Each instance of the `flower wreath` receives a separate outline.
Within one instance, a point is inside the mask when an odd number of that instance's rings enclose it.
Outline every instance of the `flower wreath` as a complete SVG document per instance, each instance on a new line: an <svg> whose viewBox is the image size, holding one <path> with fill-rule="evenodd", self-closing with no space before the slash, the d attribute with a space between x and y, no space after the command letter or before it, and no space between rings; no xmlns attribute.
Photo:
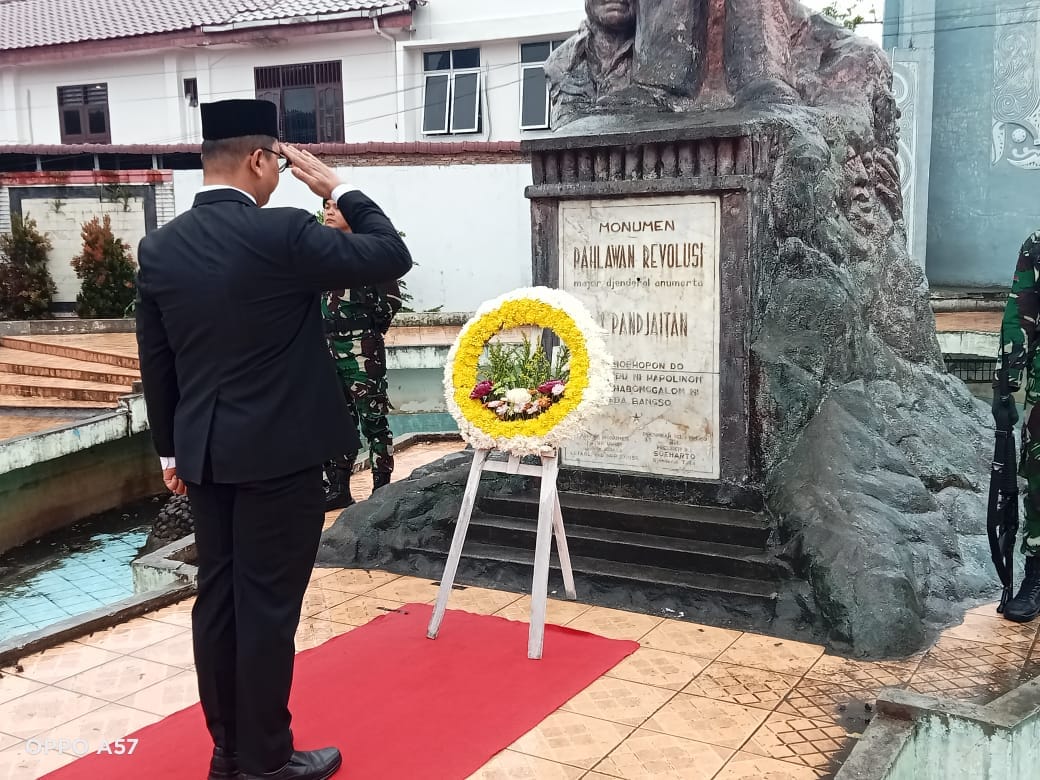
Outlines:
<svg viewBox="0 0 1040 780"><path fill-rule="evenodd" d="M541 454L558 447L584 430L584 425L592 414L608 402L612 392L613 375L611 358L607 352L602 330L581 303L568 293L545 287L535 287L513 291L483 304L461 330L448 355L444 379L445 393L448 409L457 423L463 438L476 449L497 449L518 455ZM501 331L531 326L552 329L569 351L569 378L549 378L536 387L503 388L488 380L480 381L480 361L489 340Z"/></svg>

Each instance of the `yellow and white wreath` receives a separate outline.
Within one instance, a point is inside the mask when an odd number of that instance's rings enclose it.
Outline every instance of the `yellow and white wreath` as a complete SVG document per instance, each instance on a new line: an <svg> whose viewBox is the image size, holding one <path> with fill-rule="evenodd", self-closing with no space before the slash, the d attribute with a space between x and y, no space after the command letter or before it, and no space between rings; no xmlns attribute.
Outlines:
<svg viewBox="0 0 1040 780"><path fill-rule="evenodd" d="M602 330L578 299L562 291L542 286L516 290L484 303L461 330L448 355L444 379L446 403L465 440L476 449L496 449L518 455L541 454L557 448L582 432L591 415L610 401L613 381L612 361L606 348ZM500 332L533 326L551 330L563 342L565 363L540 361L548 373L528 386L513 387L503 376L494 376L487 364L480 365L489 341ZM538 357L540 349L521 358ZM530 344L524 339L523 350L530 350Z"/></svg>

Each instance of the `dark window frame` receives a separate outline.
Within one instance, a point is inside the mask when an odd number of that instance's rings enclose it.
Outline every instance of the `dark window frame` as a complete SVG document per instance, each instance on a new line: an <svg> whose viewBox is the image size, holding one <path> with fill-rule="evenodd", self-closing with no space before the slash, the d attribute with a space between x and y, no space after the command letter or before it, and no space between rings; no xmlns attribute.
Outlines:
<svg viewBox="0 0 1040 780"><path fill-rule="evenodd" d="M61 144L111 144L111 127L107 83L57 86L57 95ZM91 130L91 113L96 116L100 111L103 116L104 131ZM69 120L71 114L76 114L79 132L74 132Z"/></svg>
<svg viewBox="0 0 1040 780"><path fill-rule="evenodd" d="M342 60L313 62L261 67L254 67L255 98L272 101L278 108L279 126L279 138L289 143L344 143L345 132L342 68ZM305 97L304 92L312 89L314 126L312 135L309 127L295 126L286 119L286 95Z"/></svg>

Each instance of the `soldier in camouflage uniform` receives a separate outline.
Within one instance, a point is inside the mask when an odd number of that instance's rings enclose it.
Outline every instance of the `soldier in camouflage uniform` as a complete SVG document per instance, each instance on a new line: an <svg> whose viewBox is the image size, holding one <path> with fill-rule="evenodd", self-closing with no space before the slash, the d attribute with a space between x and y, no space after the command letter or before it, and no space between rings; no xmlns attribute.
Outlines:
<svg viewBox="0 0 1040 780"><path fill-rule="evenodd" d="M389 483L394 465L392 436L387 416L391 407L387 393L385 335L402 302L399 284L394 282L389 284L350 290L329 291L322 296L321 307L331 353L354 417L369 447L369 457L374 491ZM349 482L352 468L358 453L347 453L325 466L329 484L326 491L326 511L353 505ZM346 231L351 230L333 200L325 200L324 205L324 225Z"/></svg>
<svg viewBox="0 0 1040 780"><path fill-rule="evenodd" d="M1026 557L1025 576L1018 594L1005 606L1004 617L1017 622L1027 622L1040 615L1040 415L1037 404L1040 399L1040 361L1037 357L1038 318L1040 314L1040 232L1036 232L1027 239L1021 248L1010 294L1004 311L1000 340L1000 361L1008 367L1010 389L1014 392L1020 390L1023 372L1027 373L1025 400L1027 410L1022 432L1021 459L1019 474L1027 481L1028 488L1024 499L1025 519L1021 550ZM994 392L994 413L999 402ZM1017 410L1013 419L1017 421Z"/></svg>

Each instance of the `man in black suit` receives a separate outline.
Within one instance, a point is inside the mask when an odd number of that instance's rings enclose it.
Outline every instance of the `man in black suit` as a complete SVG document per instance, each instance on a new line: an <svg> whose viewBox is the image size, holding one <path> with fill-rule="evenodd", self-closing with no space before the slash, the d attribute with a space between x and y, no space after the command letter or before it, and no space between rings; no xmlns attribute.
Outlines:
<svg viewBox="0 0 1040 780"><path fill-rule="evenodd" d="M410 270L411 256L391 222L370 199L341 183L334 172L310 154L278 143L276 106L265 101L239 100L202 105L204 185L191 210L143 238L139 248L137 330L143 385L153 439L170 489L190 497L196 521L198 593L192 616L195 656L201 703L215 745L209 778L262 777L278 780L325 780L338 770L342 758L335 748L305 752L294 750L288 706L295 650L294 639L323 524L322 463L360 445L326 345L319 304L321 291L391 282ZM334 198L355 232L325 230L308 211L284 208L263 210L286 165L320 198Z"/></svg>

